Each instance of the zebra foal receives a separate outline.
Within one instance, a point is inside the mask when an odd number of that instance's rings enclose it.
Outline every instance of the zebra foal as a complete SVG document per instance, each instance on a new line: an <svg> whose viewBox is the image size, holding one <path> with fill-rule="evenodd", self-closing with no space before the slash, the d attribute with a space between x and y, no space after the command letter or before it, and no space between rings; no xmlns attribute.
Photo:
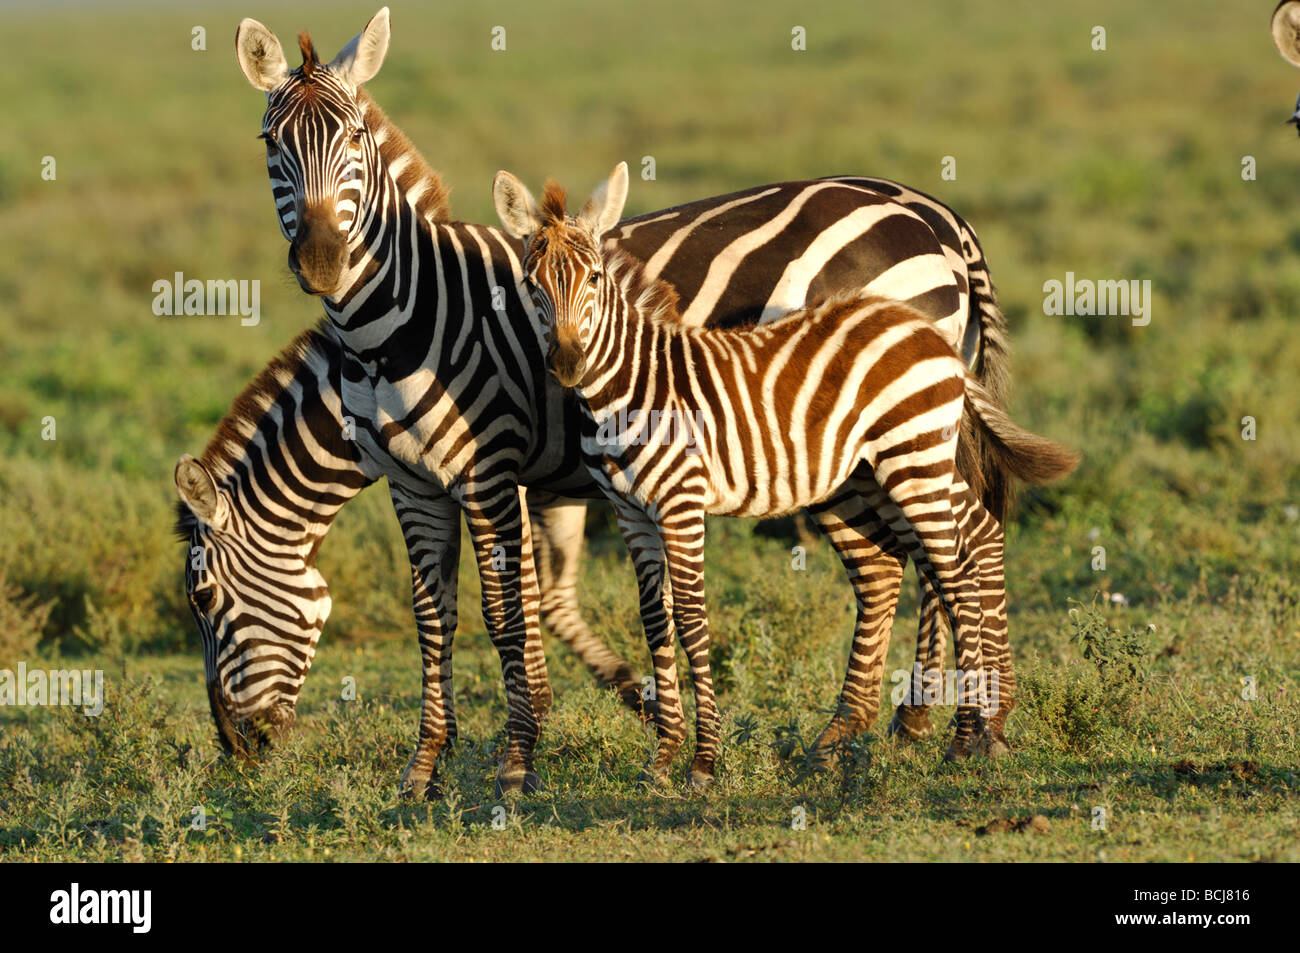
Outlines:
<svg viewBox="0 0 1300 953"><path fill-rule="evenodd" d="M888 634L872 617L873 574L856 571L876 565L899 543L908 549L925 584L937 594L953 624L962 673L954 756L977 746L985 726L971 688L983 665L980 572L953 506L957 497L980 519L981 502L966 491L955 470L958 436L965 411L1012 474L1033 483L1068 474L1078 457L1060 445L1022 430L997 408L942 334L920 312L900 303L862 293L838 294L758 328L722 331L683 327L675 315L673 298L645 277L642 263L617 251L602 250L601 238L619 219L627 193L627 165L620 164L574 218L566 213L564 191L552 181L539 204L518 180L504 171L494 181L495 206L506 230L525 241L524 276L548 340L548 363L561 385L576 391L583 416L581 442L584 464L616 508L636 567L643 621L653 657L659 702L658 743L646 775L661 781L686 734L676 684L674 627L691 663L697 710L696 750L688 781L697 788L711 784L718 752L720 721L709 672L703 565L705 514L769 518L809 507L831 531L858 595L858 631L875 635L863 645L855 635L855 661L866 674L865 723L874 720Z"/></svg>

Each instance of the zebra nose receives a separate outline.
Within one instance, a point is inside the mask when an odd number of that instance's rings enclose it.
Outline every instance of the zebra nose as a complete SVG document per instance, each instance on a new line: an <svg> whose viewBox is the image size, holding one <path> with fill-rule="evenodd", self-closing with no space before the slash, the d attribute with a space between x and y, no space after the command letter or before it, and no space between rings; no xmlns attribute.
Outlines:
<svg viewBox="0 0 1300 953"><path fill-rule="evenodd" d="M288 264L303 290L312 295L328 295L337 289L347 260L347 238L339 229L337 216L332 209L307 207L299 219L288 255Z"/></svg>

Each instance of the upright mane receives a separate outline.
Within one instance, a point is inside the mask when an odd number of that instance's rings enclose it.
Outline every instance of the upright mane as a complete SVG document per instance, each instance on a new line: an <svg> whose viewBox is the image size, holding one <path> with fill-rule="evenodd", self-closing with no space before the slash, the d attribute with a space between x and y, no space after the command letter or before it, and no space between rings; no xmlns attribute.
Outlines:
<svg viewBox="0 0 1300 953"><path fill-rule="evenodd" d="M606 253L605 259L607 271L634 307L641 319L665 325L681 325L680 295L672 285L661 279L653 279L648 276L643 262L625 251L616 248Z"/></svg>
<svg viewBox="0 0 1300 953"><path fill-rule="evenodd" d="M433 169L401 130L386 115L365 89L359 89L358 100L367 128L379 146L381 157L395 176L398 185L413 201L417 212L432 224L450 221L449 196L450 191L437 171Z"/></svg>

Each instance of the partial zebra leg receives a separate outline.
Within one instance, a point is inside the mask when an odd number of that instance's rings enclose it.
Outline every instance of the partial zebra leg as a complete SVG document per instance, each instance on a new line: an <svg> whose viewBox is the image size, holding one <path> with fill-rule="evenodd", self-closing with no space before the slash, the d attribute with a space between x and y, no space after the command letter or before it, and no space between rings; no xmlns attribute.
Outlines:
<svg viewBox="0 0 1300 953"><path fill-rule="evenodd" d="M996 676L989 676L994 691L990 713L986 720L985 730L975 749L976 753L993 757L1010 752L1011 747L1004 734L1005 721L1015 705L1016 682L1009 642L1004 566L1004 533L1001 525L974 494L967 491L964 504L971 514L962 520L963 524L975 528L968 534L967 541L979 571L984 662Z"/></svg>
<svg viewBox="0 0 1300 953"><path fill-rule="evenodd" d="M553 702L552 690L549 681L539 615L540 599L539 585L535 562L531 529L524 489L519 487L521 523L520 589L525 628L525 663L533 710L539 722L549 713Z"/></svg>
<svg viewBox="0 0 1300 953"><path fill-rule="evenodd" d="M586 502L577 500L568 500L546 492L530 489L527 494L529 518L533 529L534 560L541 591L541 617L544 624L576 654L601 686L615 687L624 703L645 721L652 718L653 701L643 699L640 673L592 634L580 612L577 596L577 580L585 529Z"/></svg>
<svg viewBox="0 0 1300 953"><path fill-rule="evenodd" d="M919 576L920 610L916 653L909 684L908 694L898 706L886 734L904 741L914 741L929 737L933 730L930 723L929 708L924 702L924 687L928 679L942 678L946 646L945 615L942 602L925 583L924 578Z"/></svg>
<svg viewBox="0 0 1300 953"><path fill-rule="evenodd" d="M675 604L667 573L665 548L658 527L642 512L624 500L612 500L637 578L640 614L654 669L656 707L653 712L657 735L656 750L641 773L641 781L656 785L667 784L672 760L687 735L677 676L675 645Z"/></svg>
<svg viewBox="0 0 1300 953"><path fill-rule="evenodd" d="M705 521L703 509L691 504L674 506L666 500L661 506L658 525L666 556L674 619L680 640L691 666L693 692L696 703L696 750L688 776L688 785L695 790L704 791L713 783L720 742L721 722L714 691L709 660L710 641L706 608L704 573L704 549Z"/></svg>
<svg viewBox="0 0 1300 953"><path fill-rule="evenodd" d="M1003 529L974 494L959 477L954 483L953 508L978 573L981 616L981 647L985 669L973 675L990 692L989 707L982 732L971 751L977 754L996 757L1011 750L1003 732L1007 716L1014 707L1016 683L1008 640L1003 550ZM942 684L946 614L942 609L942 601L924 575L920 575L923 613L938 639L921 639L918 645L918 663L928 679L937 679L933 684ZM929 669L919 660L926 645L932 649L928 659ZM928 728L928 709L923 704L914 706L926 720ZM895 724L908 706L900 705ZM921 690L914 681L914 690ZM914 695L913 700L926 696Z"/></svg>
<svg viewBox="0 0 1300 953"><path fill-rule="evenodd" d="M966 757L973 751L985 727L975 691L976 682L984 668L981 634L982 616L978 570L953 509L953 475L943 476L900 467L891 459L878 461L874 482L885 489L899 512L886 516L900 541L920 540L919 550L913 554L918 570L941 597L954 629L958 668L962 674L958 681L957 732L944 757L949 760ZM875 507L884 515L884 506ZM871 486L863 487L870 494Z"/></svg>
<svg viewBox="0 0 1300 953"><path fill-rule="evenodd" d="M906 557L899 554L892 530L883 522L858 489L850 488L835 497L809 510L837 552L854 589L857 605L857 618L847 671L834 716L814 744L815 757L824 764L837 760L839 748L843 742L870 728L879 711L883 672Z"/></svg>
<svg viewBox="0 0 1300 953"><path fill-rule="evenodd" d="M457 592L460 539L460 509L449 496L414 497L390 483L390 493L406 543L411 567L413 604L422 662L422 694L420 723L416 749L402 775L401 792L410 797L438 797L436 760L445 746L454 745L457 733L452 692L452 645L457 623Z"/></svg>
<svg viewBox="0 0 1300 953"><path fill-rule="evenodd" d="M534 712L525 656L527 638L521 580L523 514L517 487L511 486L484 498L465 501L464 508L481 578L483 617L493 643L500 657L508 707L506 750L498 769L498 787L501 792L537 790L541 783L534 769L534 749L539 736L539 724Z"/></svg>

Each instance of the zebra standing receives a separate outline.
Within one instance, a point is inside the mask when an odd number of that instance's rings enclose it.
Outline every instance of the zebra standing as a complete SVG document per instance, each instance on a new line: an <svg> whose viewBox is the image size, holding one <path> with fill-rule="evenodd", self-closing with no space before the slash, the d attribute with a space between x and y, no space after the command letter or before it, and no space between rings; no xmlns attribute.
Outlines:
<svg viewBox="0 0 1300 953"><path fill-rule="evenodd" d="M952 503L961 498L979 527L991 523L956 471L958 433L965 408L1015 475L1042 483L1073 470L1078 457L1059 445L1020 429L995 406L941 332L915 308L867 294L842 294L758 328L729 331L683 327L672 313L675 303L625 252L601 252L600 240L619 218L627 195L627 166L621 163L574 218L566 215L564 190L549 182L540 205L517 179L502 171L494 183L495 204L505 229L526 242L524 274L549 339L549 363L560 383L579 394L585 421L581 440L586 466L618 510L638 576L643 620L654 659L660 701L659 742L647 774L662 780L685 734L676 688L673 619L691 664L697 708L697 745L689 782L700 788L712 782L721 726L709 669L703 574L705 514L755 517L778 516L807 506L826 521L858 593L859 621L853 654L866 654L867 695L853 704L876 707L887 639L863 640L872 631L870 566L898 546L880 546L887 532L910 550L922 577L940 597L954 625L963 675L952 755L969 753L983 729L971 682L984 667L980 634L983 594L976 558Z"/></svg>
<svg viewBox="0 0 1300 953"><path fill-rule="evenodd" d="M580 464L573 404L545 373L544 346L529 303L518 295L520 245L497 229L449 222L442 183L360 87L378 71L389 44L388 14L382 9L329 65L319 63L306 33L298 37L303 66L290 71L275 35L255 21L244 20L236 37L237 57L248 80L268 95L262 130L281 229L290 242L289 263L304 290L320 296L346 350L356 357L357 374L344 374L344 397L359 422L358 439L370 456L393 461L391 479L419 494L439 489L466 514L483 585L485 618L501 657L510 706L507 752L499 775L510 787L527 783L537 727L528 704L519 567L522 529L518 484L577 497L599 493ZM941 246L930 220L904 203L850 181L826 180L763 187L635 219L624 225L619 245L651 262L679 292L684 313L712 324L742 323L839 287L864 287L918 302L960 342L971 317L982 325L972 360L990 375L1002 352L989 344L1002 333L996 305L974 304L962 252ZM706 259L697 252L710 233L721 235L725 246ZM986 474L970 471L966 476L975 486ZM444 660L425 658L426 669Z"/></svg>
<svg viewBox="0 0 1300 953"><path fill-rule="evenodd" d="M186 594L201 636L210 705L223 748L243 755L287 728L331 606L326 583L315 566L316 554L337 513L354 496L382 475L382 466L364 456L348 435L349 420L340 395L345 356L328 322L301 334L240 393L200 459L185 454L177 464L178 534L185 542ZM616 685L630 707L640 708L640 678L634 669L592 636L579 616L573 586L560 580L563 564L575 562L582 534L572 534L571 504L539 497L528 501L532 521L540 527L536 579L530 561L524 561L525 592L552 596L542 617L603 684ZM458 514L393 484L390 491L410 555L414 607L421 645L427 655L441 655L437 648L455 629ZM434 778L436 724L445 720L448 740L456 736L449 667L426 671L419 741L404 776L404 787L426 793ZM530 664L530 683L535 709L550 706L544 665L536 677ZM534 659L541 650L536 626L529 626L529 643ZM435 547L440 540L453 549L445 553Z"/></svg>

